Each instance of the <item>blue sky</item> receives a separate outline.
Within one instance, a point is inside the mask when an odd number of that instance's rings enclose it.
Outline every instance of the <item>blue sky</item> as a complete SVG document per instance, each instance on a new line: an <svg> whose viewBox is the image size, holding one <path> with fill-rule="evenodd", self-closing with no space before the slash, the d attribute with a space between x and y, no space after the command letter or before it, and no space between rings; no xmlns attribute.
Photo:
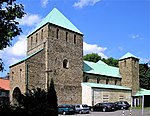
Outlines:
<svg viewBox="0 0 150 116"><path fill-rule="evenodd" d="M140 58L140 63L147 63L150 59L150 0L17 0L17 3L20 3L24 5L25 11L28 14L21 20L19 20L21 29L22 27L23 33L19 36L15 37L12 42L12 46L1 51L0 52L0 57L4 60L6 72L0 73L0 76L2 76L9 72L9 65L13 64L26 56L26 37L49 12L55 7L69 19L84 35L83 42L84 48L84 54L91 53L93 52L98 54L105 58L112 57L118 59L128 52L129 52Z"/></svg>

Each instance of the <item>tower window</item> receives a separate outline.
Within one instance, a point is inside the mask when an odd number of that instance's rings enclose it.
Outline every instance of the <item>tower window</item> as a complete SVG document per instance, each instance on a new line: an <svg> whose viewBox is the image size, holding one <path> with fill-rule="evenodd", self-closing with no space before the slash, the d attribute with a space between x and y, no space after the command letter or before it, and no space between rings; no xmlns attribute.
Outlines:
<svg viewBox="0 0 150 116"><path fill-rule="evenodd" d="M32 46L33 38L33 37L31 37L31 44Z"/></svg>
<svg viewBox="0 0 150 116"><path fill-rule="evenodd" d="M124 60L124 68L126 65L126 60Z"/></svg>
<svg viewBox="0 0 150 116"><path fill-rule="evenodd" d="M76 35L74 35L74 44L76 44Z"/></svg>
<svg viewBox="0 0 150 116"><path fill-rule="evenodd" d="M66 43L68 40L68 32L66 32Z"/></svg>
<svg viewBox="0 0 150 116"><path fill-rule="evenodd" d="M36 43L38 39L38 33L36 33Z"/></svg>
<svg viewBox="0 0 150 116"><path fill-rule="evenodd" d="M12 81L14 78L13 79L14 76L14 72L12 72Z"/></svg>
<svg viewBox="0 0 150 116"><path fill-rule="evenodd" d="M43 39L43 28L41 31L41 39Z"/></svg>
<svg viewBox="0 0 150 116"><path fill-rule="evenodd" d="M57 29L57 33L56 37L58 40L59 36L59 29Z"/></svg>
<svg viewBox="0 0 150 116"><path fill-rule="evenodd" d="M65 69L69 68L69 63L67 59L64 59L63 62L63 68L67 68Z"/></svg>

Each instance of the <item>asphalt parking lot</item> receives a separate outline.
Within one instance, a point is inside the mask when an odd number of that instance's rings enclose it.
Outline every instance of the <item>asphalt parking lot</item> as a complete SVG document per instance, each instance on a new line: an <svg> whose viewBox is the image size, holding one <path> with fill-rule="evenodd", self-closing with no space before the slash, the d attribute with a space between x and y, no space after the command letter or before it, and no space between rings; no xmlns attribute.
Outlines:
<svg viewBox="0 0 150 116"><path fill-rule="evenodd" d="M91 112L88 114L81 114L67 115L65 116L142 116L142 111L141 109L135 109L131 110L125 110L123 114L123 110L119 110L114 112ZM144 115L143 116L150 116L150 108L146 108L145 110L144 108ZM61 116L60 114L59 116Z"/></svg>

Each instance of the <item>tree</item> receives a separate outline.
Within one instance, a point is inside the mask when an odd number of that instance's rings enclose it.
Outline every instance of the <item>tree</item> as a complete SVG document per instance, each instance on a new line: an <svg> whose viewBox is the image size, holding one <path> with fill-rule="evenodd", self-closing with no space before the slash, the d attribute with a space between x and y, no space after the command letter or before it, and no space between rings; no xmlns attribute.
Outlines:
<svg viewBox="0 0 150 116"><path fill-rule="evenodd" d="M150 67L148 67L148 64L140 64L139 67L139 72L140 86L141 88L150 89Z"/></svg>
<svg viewBox="0 0 150 116"><path fill-rule="evenodd" d="M102 61L111 66L118 67L118 60L115 59L111 57L107 59L104 59L103 57Z"/></svg>
<svg viewBox="0 0 150 116"><path fill-rule="evenodd" d="M7 47L10 46L11 46L11 42L14 36L15 38L18 34L19 36L22 31L21 28L18 27L19 24L18 19L21 19L24 15L25 14L23 5L21 4L16 4L15 1L17 0L0 0L0 50L2 50ZM4 65L1 58L0 59L0 71L3 71L4 69Z"/></svg>
<svg viewBox="0 0 150 116"><path fill-rule="evenodd" d="M54 114L51 114L54 116L58 116L58 108L57 99L57 95L54 87L54 83L53 79L51 79L50 86L50 88L48 90L48 102L50 106L50 108Z"/></svg>
<svg viewBox="0 0 150 116"><path fill-rule="evenodd" d="M101 60L101 56L100 56L96 53L91 53L93 54L88 54L84 56L83 57L84 60L94 62L96 63L97 62L100 60Z"/></svg>

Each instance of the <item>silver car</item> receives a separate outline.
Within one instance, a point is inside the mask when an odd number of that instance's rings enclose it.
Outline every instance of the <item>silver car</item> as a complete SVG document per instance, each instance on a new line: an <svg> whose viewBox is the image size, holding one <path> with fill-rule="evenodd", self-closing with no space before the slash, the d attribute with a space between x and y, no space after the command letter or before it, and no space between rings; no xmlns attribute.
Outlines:
<svg viewBox="0 0 150 116"><path fill-rule="evenodd" d="M84 113L89 113L90 111L90 107L88 105L84 104L76 104L75 107L76 113L81 113L79 114Z"/></svg>

